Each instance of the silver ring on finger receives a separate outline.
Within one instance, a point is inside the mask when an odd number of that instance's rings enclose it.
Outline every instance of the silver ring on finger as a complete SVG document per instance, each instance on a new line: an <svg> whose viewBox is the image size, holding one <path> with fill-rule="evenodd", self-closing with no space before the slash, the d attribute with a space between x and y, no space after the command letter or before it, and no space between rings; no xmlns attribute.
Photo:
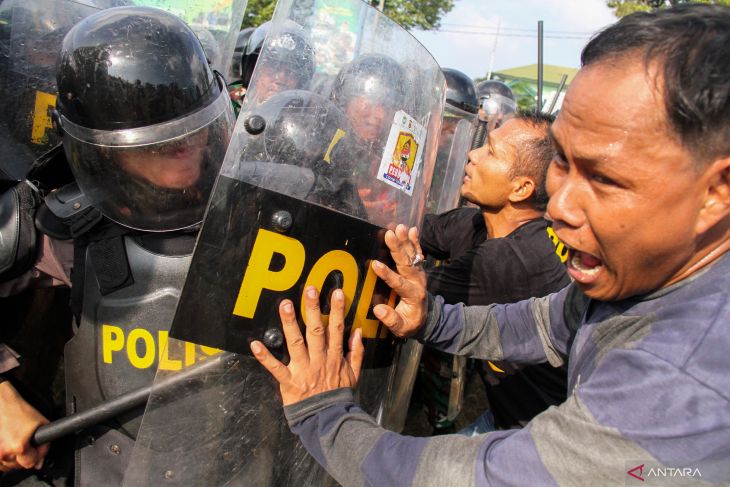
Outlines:
<svg viewBox="0 0 730 487"><path fill-rule="evenodd" d="M410 258L410 262L409 266L414 267L418 266L422 266L425 262L425 258L420 253L416 253L413 257Z"/></svg>

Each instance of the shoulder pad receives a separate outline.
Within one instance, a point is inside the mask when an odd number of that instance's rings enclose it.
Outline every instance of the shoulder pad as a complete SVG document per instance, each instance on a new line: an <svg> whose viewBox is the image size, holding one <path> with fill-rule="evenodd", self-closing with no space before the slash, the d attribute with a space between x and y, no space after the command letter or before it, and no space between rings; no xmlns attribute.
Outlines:
<svg viewBox="0 0 730 487"><path fill-rule="evenodd" d="M40 198L36 190L23 181L0 194L0 281L11 279L20 275L32 267L36 257L37 237L33 220Z"/></svg>
<svg viewBox="0 0 730 487"><path fill-rule="evenodd" d="M102 213L94 207L75 182L48 193L44 200L45 205L41 209L36 220L36 224L41 231L56 238L66 239L78 236L88 231L102 219Z"/></svg>

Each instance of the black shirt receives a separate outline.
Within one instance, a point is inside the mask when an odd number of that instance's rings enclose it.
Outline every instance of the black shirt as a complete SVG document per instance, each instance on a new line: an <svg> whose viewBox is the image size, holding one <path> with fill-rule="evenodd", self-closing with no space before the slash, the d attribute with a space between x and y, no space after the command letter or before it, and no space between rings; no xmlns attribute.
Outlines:
<svg viewBox="0 0 730 487"><path fill-rule="evenodd" d="M485 239L487 233L483 218L478 209L460 208L440 215L427 215L424 222L420 243L425 254L448 262L429 271L428 286L429 292L443 296L448 304L462 302L468 305L485 305L495 303L510 303L533 297L544 296L560 290L570 282L564 265L555 251L555 246L547 234L547 222L542 218L531 220L516 229L504 238Z"/></svg>
<svg viewBox="0 0 730 487"><path fill-rule="evenodd" d="M515 302L532 297L541 297L558 291L570 283L564 264L556 252L556 245L548 235L548 223L542 217L529 221L502 238L486 239L487 231L480 210L471 208L460 208L438 215L426 215L420 237L420 243L425 254L448 262L428 271L428 292L443 296L447 303L463 302L468 305L483 305ZM567 390L565 369L556 369L547 364L521 368L513 374L500 377L499 384L488 388L488 399L498 427L510 427L523 424L551 405L556 405L565 401Z"/></svg>

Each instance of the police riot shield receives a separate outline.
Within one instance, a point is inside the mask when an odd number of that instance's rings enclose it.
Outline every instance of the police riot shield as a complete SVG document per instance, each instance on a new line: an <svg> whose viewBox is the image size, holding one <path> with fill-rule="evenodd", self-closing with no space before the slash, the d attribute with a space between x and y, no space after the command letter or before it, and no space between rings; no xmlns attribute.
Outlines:
<svg viewBox="0 0 730 487"><path fill-rule="evenodd" d="M168 11L178 16L188 24L200 40L212 68L220 73L227 73L231 65L233 52L240 27L248 0L123 0L129 5L136 5L160 8Z"/></svg>
<svg viewBox="0 0 730 487"><path fill-rule="evenodd" d="M102 9L127 5L141 5L162 8L176 14L192 26L201 41L215 70L227 72L236 38L247 0L4 0L0 5L0 95L5 102L0 118L0 179L23 179L33 160L59 143L62 139L53 126L51 111L56 102L56 59L66 32L84 18Z"/></svg>
<svg viewBox="0 0 730 487"><path fill-rule="evenodd" d="M477 122L476 118L470 119L465 118L458 121L452 137L452 141L448 157L440 190L436 192L434 198L438 197L438 201L435 204L435 213L438 214L456 208L458 204L460 196L460 188L463 182L464 172Z"/></svg>
<svg viewBox="0 0 730 487"><path fill-rule="evenodd" d="M441 130L438 152L431 189L428 197L427 212L438 214L456 208L460 197L460 188L463 179L465 166L476 126L477 115L446 104ZM383 427L400 432L404 426L424 346L416 340L407 340L397 349L395 377L387 405L383 408L386 413L382 418ZM429 258L427 265L433 265ZM463 379L457 382L463 386ZM455 360L461 359L455 356Z"/></svg>
<svg viewBox="0 0 730 487"><path fill-rule="evenodd" d="M167 384L186 367L158 371L125 479L127 486L173 483L181 485L326 485L331 481L290 432L284 419L277 384L249 353L249 342L259 340L286 360L277 304L286 297L301 305L304 286L313 285L320 289L325 320L332 290L342 288L346 297L346 329L362 328L366 355L357 394L362 405L377 418L384 418L394 382L394 357L397 341L372 314L374 304L395 301L395 295L371 272L371 259L390 260L383 240L385 231L396 223L417 225L422 218L438 145L445 81L435 60L410 34L376 10L357 0L279 0L204 220L167 344L169 349L206 346L219 362L171 389ZM210 363L211 358L198 353L189 367ZM344 51L333 51L327 40L337 38ZM295 88L290 84L293 73L297 76Z"/></svg>
<svg viewBox="0 0 730 487"><path fill-rule="evenodd" d="M427 201L427 213L440 213L455 208L458 201L458 192L473 134L477 121L477 115L447 104L445 107L439 140L439 145L432 184ZM459 185L455 186L457 181Z"/></svg>
<svg viewBox="0 0 730 487"><path fill-rule="evenodd" d="M53 130L49 109L55 105L55 69L56 57L65 33L76 23L108 2L78 2L59 0L4 0L0 5L0 93L4 107L0 114L0 169L8 179L23 179L33 160L60 142L60 136Z"/></svg>

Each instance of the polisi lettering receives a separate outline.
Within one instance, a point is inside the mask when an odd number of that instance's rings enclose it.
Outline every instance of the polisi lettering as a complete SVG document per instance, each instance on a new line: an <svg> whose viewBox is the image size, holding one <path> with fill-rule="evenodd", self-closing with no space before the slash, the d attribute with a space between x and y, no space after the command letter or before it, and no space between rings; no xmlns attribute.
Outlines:
<svg viewBox="0 0 730 487"><path fill-rule="evenodd" d="M158 363L159 370L175 371L194 364L200 357L212 356L222 351L216 348L203 346L188 342L181 342L181 347L175 347L174 352L170 349L167 331L159 330L156 334L144 328L134 328L125 333L125 329L121 327L107 324L102 324L102 354L104 363L111 364L116 360L126 360L134 367L138 369L147 369Z"/></svg>
<svg viewBox="0 0 730 487"><path fill-rule="evenodd" d="M34 107L32 128L31 133L31 141L35 144L42 144L47 143L46 136L46 131L53 128L52 121L48 111L56 105L56 96L52 94L39 91L37 91Z"/></svg>
<svg viewBox="0 0 730 487"><path fill-rule="evenodd" d="M253 319L263 290L276 291L285 291L292 288L303 274L307 272L305 286L312 285L321 290L328 276L334 272L339 272L343 277L342 289L346 299L345 316L349 313L360 288L360 298L354 315L353 328L362 328L364 338L386 338L387 330L382 329L378 334L379 324L378 320L367 317L375 290L377 279L368 262L366 274L361 284L357 261L349 252L339 249L329 251L320 256L309 269L304 269L307 251L300 241L294 238L259 228L233 310L233 315ZM272 270L272 264L275 254L282 256L285 263L277 270ZM395 293L390 293L388 304L393 305L395 301ZM323 322L327 324L328 316L323 314ZM303 296L300 306L303 314L304 306Z"/></svg>

